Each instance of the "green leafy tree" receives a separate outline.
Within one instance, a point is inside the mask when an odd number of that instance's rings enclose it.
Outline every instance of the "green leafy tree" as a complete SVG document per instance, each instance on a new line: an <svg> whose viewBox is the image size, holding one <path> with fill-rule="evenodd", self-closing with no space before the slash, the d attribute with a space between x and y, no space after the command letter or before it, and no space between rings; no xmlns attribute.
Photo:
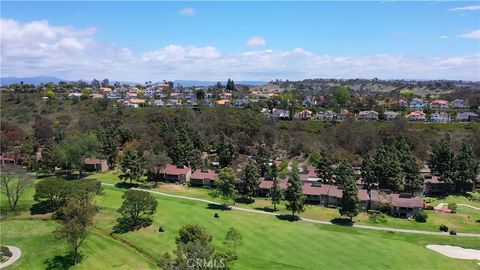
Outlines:
<svg viewBox="0 0 480 270"><path fill-rule="evenodd" d="M406 189L412 193L416 190L423 190L424 183L423 178L420 173L420 169L415 157L415 155L411 152L410 147L406 141L403 135L402 135L396 144L397 153L398 155L405 179L405 185Z"/></svg>
<svg viewBox="0 0 480 270"><path fill-rule="evenodd" d="M227 92L228 91L234 91L236 90L234 81L230 79L228 79L226 87Z"/></svg>
<svg viewBox="0 0 480 270"><path fill-rule="evenodd" d="M56 158L63 167L67 168L71 168L78 169L80 178L83 174L84 158L89 156L93 156L97 154L97 149L101 146L94 133L83 133L78 135L68 136L60 142L55 154Z"/></svg>
<svg viewBox="0 0 480 270"><path fill-rule="evenodd" d="M236 145L228 138L222 133L220 137L220 139L219 143L217 147L217 152L219 160L219 163L221 168L230 166L234 159L235 160L238 156L238 149Z"/></svg>
<svg viewBox="0 0 480 270"><path fill-rule="evenodd" d="M61 227L55 231L55 235L59 238L66 239L67 243L73 248L73 265L77 265L78 259L79 249L89 234L92 227L96 210L95 206L90 203L91 202L71 199L64 206L59 209L60 216L62 217L60 221Z"/></svg>
<svg viewBox="0 0 480 270"><path fill-rule="evenodd" d="M272 151L265 145L260 145L256 154L255 159L260 168L260 175L263 177L267 175L269 170L269 166L268 165L272 156Z"/></svg>
<svg viewBox="0 0 480 270"><path fill-rule="evenodd" d="M122 174L118 177L124 181L129 180L131 184L134 181L139 181L142 175L142 166L140 156L139 156L137 151L133 149L129 148L125 153L121 161L120 168L121 166Z"/></svg>
<svg viewBox="0 0 480 270"><path fill-rule="evenodd" d="M375 175L375 162L374 160L371 156L367 156L362 162L362 167L361 172L362 178L364 183L368 184L372 184L377 183L377 179Z"/></svg>
<svg viewBox="0 0 480 270"><path fill-rule="evenodd" d="M41 201L45 200L48 201L50 207L54 209L59 206L63 204L64 200L66 199L66 195L65 190L67 185L67 181L59 178L48 178L36 183L35 186L35 192L34 197L35 201Z"/></svg>
<svg viewBox="0 0 480 270"><path fill-rule="evenodd" d="M295 165L291 171L289 176L287 189L286 190L286 199L288 203L286 204L286 208L292 212L292 217L295 217L295 213L300 213L304 211L304 207L305 199L303 192L303 187L301 183L300 178L298 174L298 170Z"/></svg>
<svg viewBox="0 0 480 270"><path fill-rule="evenodd" d="M464 192L467 184L469 180L474 182L476 182L476 178L479 168L479 160L476 158L471 146L471 145L466 142L463 142L460 151L457 156L455 160L455 177L453 181L455 185L457 191ZM475 191L475 183L472 191Z"/></svg>
<svg viewBox="0 0 480 270"><path fill-rule="evenodd" d="M309 156L309 163L314 166L316 166L319 162L320 164L321 155L319 151L315 150L311 152Z"/></svg>
<svg viewBox="0 0 480 270"><path fill-rule="evenodd" d="M114 164L118 154L118 148L128 141L133 139L133 136L130 130L126 127L122 125L121 121L108 119L101 122L100 128L97 130L96 134L101 144L100 153L105 156L110 164Z"/></svg>
<svg viewBox="0 0 480 270"><path fill-rule="evenodd" d="M441 180L447 183L453 183L453 180L455 168L455 157L450 145L446 140L442 140L438 143L433 145L432 152L428 161L431 171L440 175Z"/></svg>
<svg viewBox="0 0 480 270"><path fill-rule="evenodd" d="M350 177L347 177L344 182L343 190L342 193L342 197L340 201L340 206L339 211L341 215L348 216L352 222L353 217L357 216L359 212L358 207L359 201L358 194L358 190L354 178Z"/></svg>
<svg viewBox="0 0 480 270"><path fill-rule="evenodd" d="M210 243L213 239L211 234L208 232L206 228L200 225L194 224L188 224L186 225L185 225L180 228L178 236L176 238L176 244L187 244L191 242Z"/></svg>
<svg viewBox="0 0 480 270"><path fill-rule="evenodd" d="M224 240L224 244L227 246L231 247L233 249L233 253L236 254L236 247L243 245L243 237L241 233L236 229L232 227L228 230L228 231Z"/></svg>
<svg viewBox="0 0 480 270"><path fill-rule="evenodd" d="M169 155L173 162L178 165L183 165L190 166L195 168L200 159L200 151L196 148L189 135L189 132L186 127L179 127L177 131L176 138L175 142L173 146L170 150Z"/></svg>
<svg viewBox="0 0 480 270"><path fill-rule="evenodd" d="M168 164L172 161L170 159L165 153L161 152L158 154L150 153L146 153L145 156L145 165L147 172L149 180L154 180L155 182L155 186L157 186L158 179L160 178L160 174L161 170L165 168L167 164Z"/></svg>
<svg viewBox="0 0 480 270"><path fill-rule="evenodd" d="M374 169L375 178L380 188L389 189L395 192L402 191L404 188L404 177L402 167L396 151L396 149L388 146L382 145L378 150L374 160L375 165Z"/></svg>
<svg viewBox="0 0 480 270"><path fill-rule="evenodd" d="M350 98L350 94L348 89L346 86L342 85L343 86L339 86L335 92L333 94L334 97L337 102L341 107L345 107L347 104Z"/></svg>
<svg viewBox="0 0 480 270"><path fill-rule="evenodd" d="M279 180L276 176L273 180L273 184L271 189L270 192L270 196L274 207L274 211L276 211L277 210L276 205L280 204L282 197L282 192L281 188L279 184Z"/></svg>
<svg viewBox="0 0 480 270"><path fill-rule="evenodd" d="M355 173L352 166L349 162L344 160L345 161L340 162L335 171L336 179L337 184L342 185L350 178L355 179Z"/></svg>
<svg viewBox="0 0 480 270"><path fill-rule="evenodd" d="M316 166L317 171L317 175L323 183L331 183L333 175L333 167L332 169L333 162L330 156L326 155L321 155L317 162L317 163L313 165Z"/></svg>
<svg viewBox="0 0 480 270"><path fill-rule="evenodd" d="M235 184L236 184L236 180L235 173L233 169L229 167L224 167L226 168L221 169L218 176L219 179L217 184L217 188L221 194L224 199L231 199L233 200L233 204L235 204L235 200L237 195L237 192Z"/></svg>
<svg viewBox="0 0 480 270"><path fill-rule="evenodd" d="M122 196L123 202L121 207L117 210L123 217L123 222L128 222L131 229L137 229L138 227L151 222L151 216L155 213L158 203L154 197L149 193L144 191L136 190L127 190Z"/></svg>
<svg viewBox="0 0 480 270"><path fill-rule="evenodd" d="M252 161L249 161L246 165L243 171L242 176L242 195L247 196L250 200L251 201L253 196L255 195L258 190L260 183L259 175L257 169L255 165Z"/></svg>

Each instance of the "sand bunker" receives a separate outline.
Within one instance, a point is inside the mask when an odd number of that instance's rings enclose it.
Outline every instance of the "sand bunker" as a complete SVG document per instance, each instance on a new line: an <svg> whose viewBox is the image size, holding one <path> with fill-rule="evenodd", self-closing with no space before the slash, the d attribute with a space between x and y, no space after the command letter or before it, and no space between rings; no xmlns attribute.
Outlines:
<svg viewBox="0 0 480 270"><path fill-rule="evenodd" d="M427 248L442 254L449 257L459 259L473 259L480 260L480 250L470 249L466 249L461 247L446 245L426 245Z"/></svg>

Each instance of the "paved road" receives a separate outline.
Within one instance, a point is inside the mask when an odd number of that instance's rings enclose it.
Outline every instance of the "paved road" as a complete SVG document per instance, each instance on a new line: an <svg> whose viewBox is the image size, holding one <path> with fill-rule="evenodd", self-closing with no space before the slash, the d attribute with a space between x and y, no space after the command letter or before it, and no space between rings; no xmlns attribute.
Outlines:
<svg viewBox="0 0 480 270"><path fill-rule="evenodd" d="M478 207L473 206L466 204L458 204L458 205L467 207L480 211L480 208Z"/></svg>
<svg viewBox="0 0 480 270"><path fill-rule="evenodd" d="M353 227L364 229L383 231L399 232L406 233L411 233L429 235L440 235L447 236L450 234L446 232L439 232L419 230L403 229L392 228L390 227L373 226L354 224ZM150 193L168 197L190 200L202 202L209 204L222 205L221 203L193 197L179 195L175 195L162 192L144 189L136 188L131 189L145 191ZM243 208L234 206L230 206L231 209L236 210L259 214L275 216L279 216L280 214L258 210ZM300 217L301 220L314 223L328 225L337 225L331 222L319 220ZM480 234L470 233L457 233L457 236L474 237L480 237ZM101 183L104 185L114 187L114 185L107 183Z"/></svg>
<svg viewBox="0 0 480 270"><path fill-rule="evenodd" d="M9 249L12 254L12 255L9 259L9 260L1 264L0 265L0 269L7 267L11 265L18 260L21 255L21 251L18 247L6 245L5 246L9 248Z"/></svg>

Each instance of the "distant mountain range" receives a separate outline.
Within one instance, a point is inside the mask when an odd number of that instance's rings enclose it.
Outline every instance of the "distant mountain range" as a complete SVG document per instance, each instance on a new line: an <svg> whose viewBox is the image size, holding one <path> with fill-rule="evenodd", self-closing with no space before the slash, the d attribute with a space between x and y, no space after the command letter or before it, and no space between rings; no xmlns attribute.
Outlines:
<svg viewBox="0 0 480 270"><path fill-rule="evenodd" d="M46 83L50 82L55 83L62 81L61 79L55 77L47 76L37 76L35 77L4 77L0 78L0 83L2 86L7 85L24 82L22 83L27 84L33 84L37 85L42 83Z"/></svg>
<svg viewBox="0 0 480 270"><path fill-rule="evenodd" d="M42 83L47 83L51 82L56 84L61 81L66 81L68 82L73 80L66 80L55 77L49 76L37 76L35 77L4 77L0 78L0 85L4 86L17 83L31 84L38 85ZM180 85L185 87L196 86L210 86L215 85L218 81L208 81L186 80L175 80L174 83L175 86ZM251 85L256 86L265 84L268 82L260 81L235 81L236 84L247 85ZM130 85L141 84L137 82L125 81L118 81L118 82L122 84L128 84ZM221 81L222 84L225 85L227 81ZM115 83L116 81L110 81L111 84ZM85 80L83 81L90 82L90 80Z"/></svg>
<svg viewBox="0 0 480 270"><path fill-rule="evenodd" d="M196 86L211 86L216 85L218 81L207 81L187 80L175 80L174 82L174 86L180 85L185 87ZM262 81L235 81L235 84L240 85L249 85L254 86L263 85L267 83L268 82ZM224 85L225 85L227 81L219 81Z"/></svg>

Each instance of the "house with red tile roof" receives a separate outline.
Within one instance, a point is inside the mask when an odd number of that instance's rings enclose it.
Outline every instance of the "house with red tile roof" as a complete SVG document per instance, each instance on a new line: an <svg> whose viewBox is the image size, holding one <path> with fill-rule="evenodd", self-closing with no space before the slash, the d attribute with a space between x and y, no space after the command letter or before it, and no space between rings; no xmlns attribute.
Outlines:
<svg viewBox="0 0 480 270"><path fill-rule="evenodd" d="M449 102L447 100L443 100L437 99L439 100L434 100L430 103L430 107L432 108L439 109L448 109L449 107Z"/></svg>
<svg viewBox="0 0 480 270"><path fill-rule="evenodd" d="M190 185L195 186L202 186L211 187L215 186L215 182L217 179L217 175L214 170L208 170L196 169L192 174L189 181Z"/></svg>
<svg viewBox="0 0 480 270"><path fill-rule="evenodd" d="M303 182L316 182L320 180L317 175L317 170L315 166L311 166L311 164L309 167L308 165L304 171L299 173L300 180Z"/></svg>
<svg viewBox="0 0 480 270"><path fill-rule="evenodd" d="M258 195L264 197L268 197L273 186L273 180L267 180L264 178L260 178L261 181L259 187ZM287 187L288 180L286 179L280 179L279 182L279 186L282 191L285 191Z"/></svg>
<svg viewBox="0 0 480 270"><path fill-rule="evenodd" d="M159 171L159 181L174 182L178 182L182 183L189 182L191 177L191 170L189 167L181 165L175 165L169 164Z"/></svg>
<svg viewBox="0 0 480 270"><path fill-rule="evenodd" d="M86 157L88 158L84 158L84 168L86 171L90 171L105 172L109 170L108 161L105 159L98 159L90 157Z"/></svg>

